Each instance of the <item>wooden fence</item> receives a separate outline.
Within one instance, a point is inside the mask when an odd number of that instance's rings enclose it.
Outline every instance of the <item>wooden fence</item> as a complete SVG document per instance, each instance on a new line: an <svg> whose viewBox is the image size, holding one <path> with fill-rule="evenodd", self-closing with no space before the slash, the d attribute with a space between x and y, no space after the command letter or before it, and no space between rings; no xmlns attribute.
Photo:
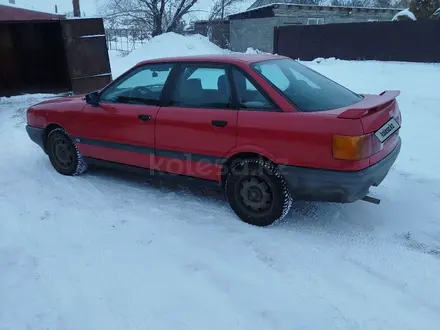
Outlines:
<svg viewBox="0 0 440 330"><path fill-rule="evenodd" d="M288 56L295 59L310 60L320 57L332 57L349 60L372 60L418 62L440 62L440 20L427 20L421 21L374 22L315 25L296 25L276 27L274 31L274 52L280 55Z"/></svg>

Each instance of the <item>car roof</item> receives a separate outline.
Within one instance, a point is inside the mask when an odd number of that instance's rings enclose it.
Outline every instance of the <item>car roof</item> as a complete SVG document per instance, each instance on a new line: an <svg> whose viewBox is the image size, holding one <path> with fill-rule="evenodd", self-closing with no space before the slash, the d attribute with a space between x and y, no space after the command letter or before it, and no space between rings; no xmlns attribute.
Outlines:
<svg viewBox="0 0 440 330"><path fill-rule="evenodd" d="M287 57L277 55L267 54L255 54L233 53L226 53L228 54L205 55L185 56L160 58L143 61L137 64L140 65L155 63L183 62L210 62L231 63L235 64L242 63L250 64L253 63L267 60L282 59Z"/></svg>

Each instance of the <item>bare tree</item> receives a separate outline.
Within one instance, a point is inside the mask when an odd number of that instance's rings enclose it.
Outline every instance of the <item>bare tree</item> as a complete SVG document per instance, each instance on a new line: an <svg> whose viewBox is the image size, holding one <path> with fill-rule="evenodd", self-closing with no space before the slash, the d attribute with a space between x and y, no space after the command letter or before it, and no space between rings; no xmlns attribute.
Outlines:
<svg viewBox="0 0 440 330"><path fill-rule="evenodd" d="M392 2L392 7L397 8L401 8L406 9L404 8L409 8L409 6L410 0L396 0L393 4Z"/></svg>
<svg viewBox="0 0 440 330"><path fill-rule="evenodd" d="M390 0L374 0L374 7L381 8L391 8L392 6L392 1Z"/></svg>
<svg viewBox="0 0 440 330"><path fill-rule="evenodd" d="M374 1L372 0L351 0L351 6L356 7L370 7L374 6Z"/></svg>
<svg viewBox="0 0 440 330"><path fill-rule="evenodd" d="M415 15L418 20L422 19L430 19L434 18L433 15L440 6L440 0L411 0L409 8L414 15Z"/></svg>
<svg viewBox="0 0 440 330"><path fill-rule="evenodd" d="M249 1L243 0L213 0L212 2L211 9L209 14L208 21L212 21L218 19L224 19L229 15L233 13L240 7L240 5Z"/></svg>
<svg viewBox="0 0 440 330"><path fill-rule="evenodd" d="M175 31L178 27L184 16L191 11L192 7L196 4L198 0L108 0L105 4L100 7L100 12L111 26L126 26L140 28L146 32L150 32L152 37L168 32Z"/></svg>

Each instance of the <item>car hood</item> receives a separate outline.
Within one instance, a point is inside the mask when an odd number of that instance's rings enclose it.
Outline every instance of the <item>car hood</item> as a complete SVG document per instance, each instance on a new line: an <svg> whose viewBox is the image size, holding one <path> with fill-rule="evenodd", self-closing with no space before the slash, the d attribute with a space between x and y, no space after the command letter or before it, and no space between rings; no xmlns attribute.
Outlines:
<svg viewBox="0 0 440 330"><path fill-rule="evenodd" d="M85 96L84 94L80 95L77 95L59 98L55 98L44 101L37 104L35 105L37 106L41 105L54 104L58 104L62 103L79 101L84 100Z"/></svg>

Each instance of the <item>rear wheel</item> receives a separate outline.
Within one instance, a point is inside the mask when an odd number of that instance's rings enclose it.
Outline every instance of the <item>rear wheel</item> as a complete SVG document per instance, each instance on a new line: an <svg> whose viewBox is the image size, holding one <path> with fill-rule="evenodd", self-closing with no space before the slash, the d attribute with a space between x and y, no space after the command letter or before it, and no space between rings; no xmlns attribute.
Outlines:
<svg viewBox="0 0 440 330"><path fill-rule="evenodd" d="M225 187L227 199L235 213L245 222L257 226L266 226L270 225L286 216L291 208L292 200L290 192L284 179L278 171L275 165L265 160L250 159L241 161L232 168L227 177Z"/></svg>
<svg viewBox="0 0 440 330"><path fill-rule="evenodd" d="M61 128L57 128L50 132L47 138L46 148L52 165L60 174L72 176L83 174L87 169L87 165L70 136Z"/></svg>

